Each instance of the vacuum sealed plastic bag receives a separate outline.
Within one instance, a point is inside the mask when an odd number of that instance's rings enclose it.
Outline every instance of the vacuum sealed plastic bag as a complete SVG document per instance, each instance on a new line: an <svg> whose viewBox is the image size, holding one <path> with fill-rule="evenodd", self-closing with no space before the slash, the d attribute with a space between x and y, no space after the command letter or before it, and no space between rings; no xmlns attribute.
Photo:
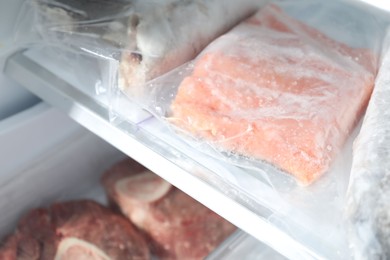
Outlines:
<svg viewBox="0 0 390 260"><path fill-rule="evenodd" d="M355 259L390 259L390 232L389 228L390 220L390 131L390 47L384 53L382 63L376 81L374 90L359 134L354 144L353 155L353 161L348 192L348 201L346 215L349 227L349 237ZM390 36L387 41L390 42Z"/></svg>
<svg viewBox="0 0 390 260"><path fill-rule="evenodd" d="M310 184L328 171L364 111L373 87L377 68L378 51L381 39L374 16L361 21L356 10L345 13L341 18L333 19L341 9L338 3L324 3L300 1L265 6L253 16L213 42L190 64L170 76L164 77L150 84L150 88L152 100L150 109L156 114L165 118L177 128L214 150L213 154L243 166L254 165L252 162L264 161L285 172L292 174L301 184ZM305 20L301 23L294 15ZM309 10L313 12L305 18Z"/></svg>

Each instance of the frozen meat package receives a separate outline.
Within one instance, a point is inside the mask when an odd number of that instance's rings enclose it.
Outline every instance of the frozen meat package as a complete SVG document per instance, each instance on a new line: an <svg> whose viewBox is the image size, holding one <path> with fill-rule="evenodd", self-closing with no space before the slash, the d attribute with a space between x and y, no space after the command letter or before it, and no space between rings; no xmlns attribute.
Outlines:
<svg viewBox="0 0 390 260"><path fill-rule="evenodd" d="M358 7L352 7L339 18L341 3L313 1L289 1L269 4L206 47L195 60L163 77L149 83L150 98L148 106L151 112L169 122L178 133L191 143L214 156L244 167L260 168L265 164L273 165L275 170L292 175L300 184L309 185L331 169L332 164L364 112L372 91L378 66L379 50L383 34L374 15L366 14L367 18L360 20Z"/></svg>
<svg viewBox="0 0 390 260"><path fill-rule="evenodd" d="M169 0L156 1L152 0L116 0L112 1L92 0L33 0L27 2L21 13L16 32L18 43L22 42L39 45L51 45L101 58L108 61L114 61L117 66L113 77L117 78L115 85L129 94L142 94L144 83L167 72L172 69L192 59L209 43L218 36L230 29L240 21L255 12L265 0ZM32 37L26 37L25 30L35 31L35 34L28 33Z"/></svg>
<svg viewBox="0 0 390 260"><path fill-rule="evenodd" d="M348 198L345 216L348 222L349 240L355 259L390 259L390 232L389 228L390 220L390 129L390 47L384 53L381 66L376 81L374 90L367 109L361 129L358 136L355 141L353 149L353 161L347 197ZM388 37L387 44L390 44L390 37Z"/></svg>

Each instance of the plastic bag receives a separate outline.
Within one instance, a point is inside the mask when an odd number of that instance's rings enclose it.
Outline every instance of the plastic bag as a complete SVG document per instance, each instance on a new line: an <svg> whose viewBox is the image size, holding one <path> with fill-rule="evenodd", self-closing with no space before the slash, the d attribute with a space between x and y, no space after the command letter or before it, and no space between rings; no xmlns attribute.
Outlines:
<svg viewBox="0 0 390 260"><path fill-rule="evenodd" d="M390 216L390 195L389 193L390 163L389 159L390 149L390 49L388 45L384 50L381 66L376 81L375 86L360 132L354 143L353 156L353 161L349 185L347 194L348 198L347 208L345 215L348 222L350 244L354 252L355 259L386 259L390 258L390 234L389 230ZM390 44L390 33L386 43Z"/></svg>
<svg viewBox="0 0 390 260"><path fill-rule="evenodd" d="M127 17L134 12L134 1L124 0L105 1L95 0L70 1L60 0L26 0L19 13L19 17L15 27L14 42L20 46L39 45L52 45L78 52L81 50L104 57L111 58L116 55L125 43Z"/></svg>
<svg viewBox="0 0 390 260"><path fill-rule="evenodd" d="M351 165L351 144L359 130L359 126L358 122L362 115L362 111L356 112L348 130L342 133L344 140L335 153L330 167L323 176L309 187L302 188L282 172L269 164L239 156L218 149L219 142L212 142L202 135L202 139L185 129L176 127L178 118L172 118L172 105L175 101L179 87L184 78L192 75L197 62L207 55L208 48L221 48L215 45L217 39L194 61L148 84L148 94L144 103L147 109L164 122L169 123L175 132L180 134L183 140L192 147L201 152L234 165L244 166L245 170L241 171L236 168L232 167L231 171L232 185L237 187L237 197L243 197L255 206L260 205L272 210L272 214L268 217L268 221L315 252L313 256L320 258L333 259L349 259L353 253L349 250L346 232L346 224L342 217L343 211L346 204L345 199ZM365 100L360 100L363 111L371 91L379 64L380 53L386 28L389 22L368 8L362 9L349 3L310 1L288 1L276 5L294 19L289 21L287 25L316 50L325 51L326 55L322 56L337 64L342 64L342 68L349 73L354 74L356 78L366 75L370 78L371 85L365 96ZM347 64L341 53L332 52L333 48L323 49L329 42L333 42L337 47L345 43L345 49L360 48L367 50L359 53L370 53L371 58L366 60L372 61L362 70L361 62L365 59L347 59ZM320 31L327 36L310 37L312 31L303 31L293 25L298 23L295 19L302 21L307 25ZM341 106L351 108L353 99L347 95L342 98ZM196 100L201 102L201 98L197 99L196 86L192 95L188 95L186 102L190 103ZM344 90L348 89L349 78L335 87ZM230 39L230 46L238 45L240 38ZM337 116L343 112L334 107L331 116ZM241 95L238 90L226 103ZM202 101L209 102L211 95L204 95ZM313 105L304 111L314 111L318 107ZM351 88L361 86L360 81L351 85ZM248 75L255 69L247 67ZM167 138L169 144L175 145L172 139ZM223 49L224 54L229 54L229 50ZM230 181L222 174L225 182ZM291 35L285 33L286 40ZM251 48L255 50L264 50L259 48ZM205 122L211 124L213 119ZM280 52L284 48L276 49ZM200 107L195 113L201 111ZM227 64L224 59L223 65ZM360 75L355 74L358 70Z"/></svg>
<svg viewBox="0 0 390 260"><path fill-rule="evenodd" d="M94 96L100 99L105 99L108 95L112 101L108 107L110 120L114 124L120 124L123 118L132 113L132 121L137 123L139 118L145 118L144 112L140 110L138 105L140 98L144 93L144 83L148 80L161 75L193 58L211 41L257 10L266 0L225 1L219 0L206 1L202 0L166 0L162 1L148 0L144 1L136 0L116 0L112 1L94 0L69 1L63 0L30 0L24 2L15 26L15 33L12 42L0 55L7 55L20 49L29 48L44 48L46 52L48 46L52 48L52 55L66 63L72 63L74 58L82 60L82 56L90 56L99 67L99 72L92 83L88 82L88 86L95 91ZM73 72L81 81L85 81L85 73L80 71ZM130 104L121 91L125 89L127 94L135 101ZM97 65L93 64L91 68Z"/></svg>
<svg viewBox="0 0 390 260"><path fill-rule="evenodd" d="M263 168L264 161L277 167L273 170L291 173L301 184L308 185L330 170L334 160L340 153L341 149L363 113L374 84L383 32L374 15L366 14L367 19L361 19L359 9L348 6L347 13L340 3L326 3L299 1L293 1L264 7L255 15L209 45L193 62L178 70L149 84L149 110L156 115L167 120L206 151L215 156L244 167Z"/></svg>
<svg viewBox="0 0 390 260"><path fill-rule="evenodd" d="M110 60L113 59L119 62L117 73L119 88L139 96L143 91L142 85L147 81L161 75L178 66L192 59L211 41L257 10L264 0L225 1L217 0L208 1L200 0L169 0L159 1L117 0L113 1L91 0L76 1L54 0L36 0L27 2L16 30L16 41L44 44L49 44ZM30 37L24 37L25 27L37 32Z"/></svg>

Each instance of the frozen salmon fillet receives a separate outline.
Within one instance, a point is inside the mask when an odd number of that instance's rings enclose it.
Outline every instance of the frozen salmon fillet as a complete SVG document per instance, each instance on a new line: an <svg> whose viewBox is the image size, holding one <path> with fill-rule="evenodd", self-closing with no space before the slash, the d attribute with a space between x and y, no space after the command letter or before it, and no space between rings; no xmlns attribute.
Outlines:
<svg viewBox="0 0 390 260"><path fill-rule="evenodd" d="M272 4L259 11L253 16L213 42L197 57L192 74L183 80L171 107L171 122L203 141L205 140L221 151L267 162L296 177L301 184L310 184L328 170L332 161L341 149L349 134L364 111L372 91L375 75L375 58L368 50L353 48L335 41L316 30L290 17Z"/></svg>

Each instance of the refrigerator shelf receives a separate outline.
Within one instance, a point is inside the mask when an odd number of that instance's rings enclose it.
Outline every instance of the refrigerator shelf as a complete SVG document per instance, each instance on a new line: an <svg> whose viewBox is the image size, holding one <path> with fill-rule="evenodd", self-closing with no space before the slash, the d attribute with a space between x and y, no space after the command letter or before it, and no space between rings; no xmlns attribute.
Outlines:
<svg viewBox="0 0 390 260"><path fill-rule="evenodd" d="M215 160L188 146L167 130L163 124L135 106L131 108L130 120L114 124L109 119L109 104L105 95L96 95L95 89L73 75L67 65L49 55L45 56L45 51L39 50L28 50L30 51L17 53L9 58L5 68L6 74L47 102L63 111L80 124L191 196L216 212L241 229L290 259L342 259L346 256L339 250L344 241L340 229L324 214L323 219L316 219L299 210L263 180L249 171ZM318 204L320 202L309 199L310 203ZM74 64L82 69L85 64Z"/></svg>

